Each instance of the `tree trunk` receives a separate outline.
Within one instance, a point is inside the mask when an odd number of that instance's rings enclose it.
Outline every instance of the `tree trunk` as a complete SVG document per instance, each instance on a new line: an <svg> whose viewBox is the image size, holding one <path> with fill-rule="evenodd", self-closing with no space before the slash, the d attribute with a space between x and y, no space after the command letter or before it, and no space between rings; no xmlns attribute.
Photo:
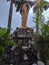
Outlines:
<svg viewBox="0 0 49 65"><path fill-rule="evenodd" d="M13 1L11 0L10 7L9 14L8 23L8 27L7 32L9 32L10 34L11 27L12 15L13 5Z"/></svg>
<svg viewBox="0 0 49 65"><path fill-rule="evenodd" d="M21 28L26 28L27 26L27 24L28 12L26 4L24 4L22 8L22 21Z"/></svg>
<svg viewBox="0 0 49 65"><path fill-rule="evenodd" d="M36 17L36 32L38 35L39 29L39 12L37 12Z"/></svg>

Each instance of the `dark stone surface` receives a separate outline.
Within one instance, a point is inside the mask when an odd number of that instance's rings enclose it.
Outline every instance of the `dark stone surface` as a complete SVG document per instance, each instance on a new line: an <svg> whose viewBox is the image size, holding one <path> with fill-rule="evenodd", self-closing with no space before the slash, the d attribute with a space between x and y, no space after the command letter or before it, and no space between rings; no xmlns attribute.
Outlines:
<svg viewBox="0 0 49 65"><path fill-rule="evenodd" d="M34 33L32 28L20 29L22 28L16 28L16 29L13 34L13 38L17 43L22 45L23 47L24 45L27 46L28 45L29 47L29 45L34 43Z"/></svg>
<svg viewBox="0 0 49 65"><path fill-rule="evenodd" d="M8 64L19 65L32 65L32 64L37 62L37 52L34 48L33 46L34 40L34 36L33 29L29 28L24 29L18 28L14 31L12 39L13 38L16 42L18 45L18 47L15 46L6 48L6 50L3 54L3 59L7 65ZM24 58L25 56L25 60Z"/></svg>
<svg viewBox="0 0 49 65"><path fill-rule="evenodd" d="M32 65L33 63L37 63L37 51L35 49L29 48L27 51L23 50L22 48L17 48L17 46L14 51L11 50L11 51L10 51L7 53L7 50L5 51L5 53L4 53L4 58L3 59L5 61L6 64L22 65L24 63L24 65L27 64L27 65ZM25 53L27 57L29 58L25 60L24 57ZM6 55L7 55L7 56ZM6 57L5 56L6 56Z"/></svg>

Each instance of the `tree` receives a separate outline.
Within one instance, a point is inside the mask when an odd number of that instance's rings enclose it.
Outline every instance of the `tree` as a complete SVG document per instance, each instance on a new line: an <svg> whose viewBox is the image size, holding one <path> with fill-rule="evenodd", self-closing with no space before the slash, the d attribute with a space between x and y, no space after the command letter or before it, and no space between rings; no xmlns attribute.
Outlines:
<svg viewBox="0 0 49 65"><path fill-rule="evenodd" d="M36 4L36 6L34 7L34 11L36 15L36 18L35 18L36 20L35 20L35 23L36 23L36 33L38 34L36 35L36 44L37 44L38 48L40 50L40 55L41 55L42 61L46 62L47 59L47 57L49 57L49 56L47 56L49 51L47 51L47 49L49 45L49 40L48 39L49 39L49 34L48 33L49 33L49 27L43 23L44 21L42 14L44 8L46 10L49 6L48 2L46 2L44 0L42 0L40 2L38 2L38 4ZM40 28L39 25L41 25L41 30ZM40 29L40 32L39 32ZM43 19L43 20L42 19ZM39 24L40 23L40 24ZM41 24L42 24L42 25ZM46 53L45 53L46 52Z"/></svg>
<svg viewBox="0 0 49 65"><path fill-rule="evenodd" d="M7 32L9 32L10 34L11 26L12 16L13 4L13 0L10 0L10 8L9 13L8 24ZM8 1L9 0L7 0L7 1Z"/></svg>
<svg viewBox="0 0 49 65"><path fill-rule="evenodd" d="M30 1L21 0L19 1L16 11L18 12L19 10L22 16L22 19L21 28L26 28L27 26L27 21L29 9L29 5L31 3L32 5L31 6L35 3L34 2L30 3L32 2Z"/></svg>
<svg viewBox="0 0 49 65"><path fill-rule="evenodd" d="M39 23L42 22L43 24L43 22L41 18L43 17L42 13L43 13L43 9L46 10L49 8L49 3L43 0L35 0L35 5L33 9L34 13L36 14L36 18L35 22L36 26L36 31L38 34L39 28ZM43 19L44 19L45 18L43 18Z"/></svg>
<svg viewBox="0 0 49 65"><path fill-rule="evenodd" d="M8 29L7 30L10 34L11 26L12 16L13 4L14 3L17 8L16 11L20 11L21 15L22 13L22 8L23 4L27 3L28 4L29 2L30 6L34 5L34 2L30 1L26 1L22 0L18 1L19 0L15 1L17 0L6 0L11 2L10 5L9 15L8 22ZM29 10L29 6L27 6L27 10ZM22 24L23 26L23 23Z"/></svg>
<svg viewBox="0 0 49 65"><path fill-rule="evenodd" d="M43 5L44 9L47 9L49 7L48 2L44 1L44 4L41 0L37 0L36 2L36 0L32 2L33 1L26 1L22 0L18 1L19 0L15 1L17 0L6 0L11 2L10 5L9 15L8 22L8 30L6 31L10 32L11 28L12 15L13 5L14 2L15 6L17 6L17 10L15 11L20 11L20 13L22 13L22 9L21 9L23 4L26 3L27 3L31 6L33 6L35 4L37 5L34 7L34 11L39 10L39 6L42 10L42 8L41 8L43 4L44 6ZM42 3L41 7L39 5L38 7L39 3ZM38 30L38 23L37 25L37 32ZM38 19L38 18L37 17L37 19Z"/></svg>

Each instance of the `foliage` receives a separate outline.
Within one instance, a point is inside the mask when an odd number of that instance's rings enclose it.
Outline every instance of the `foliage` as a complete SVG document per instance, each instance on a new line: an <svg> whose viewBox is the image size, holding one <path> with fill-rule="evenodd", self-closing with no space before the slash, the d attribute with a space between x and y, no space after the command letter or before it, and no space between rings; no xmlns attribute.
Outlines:
<svg viewBox="0 0 49 65"><path fill-rule="evenodd" d="M40 2L37 2L35 8L34 6L33 10L36 15L33 19L34 23L35 21L36 29L36 33L38 33L42 26L44 22L44 16L42 15L44 8L45 10L49 7L47 7L49 3L43 0L40 0Z"/></svg>
<svg viewBox="0 0 49 65"><path fill-rule="evenodd" d="M43 28L42 33L43 37L46 49L47 49L47 59L49 59L49 26L47 25L43 25L43 26L42 30Z"/></svg>
<svg viewBox="0 0 49 65"><path fill-rule="evenodd" d="M7 31L7 29L1 28L0 31L0 58L2 55L3 50L4 51L6 47L16 45L16 43L12 40L11 33L10 35Z"/></svg>
<svg viewBox="0 0 49 65"><path fill-rule="evenodd" d="M44 2L44 0L42 0L38 5L39 10L38 8L35 13L36 14L36 18L35 16L34 21L36 25L36 41L35 39L37 47L40 51L40 55L43 61L45 61L49 59L49 26L44 23L45 22L44 17L42 14L43 10L45 5L49 3ZM41 5L41 3L42 3L42 4Z"/></svg>
<svg viewBox="0 0 49 65"><path fill-rule="evenodd" d="M42 29L41 34L39 33L36 38L36 42L38 49L42 52L40 53L44 54L43 56L45 60L48 60L49 58L49 26L45 25L43 25ZM46 52L47 53L45 53L45 52Z"/></svg>

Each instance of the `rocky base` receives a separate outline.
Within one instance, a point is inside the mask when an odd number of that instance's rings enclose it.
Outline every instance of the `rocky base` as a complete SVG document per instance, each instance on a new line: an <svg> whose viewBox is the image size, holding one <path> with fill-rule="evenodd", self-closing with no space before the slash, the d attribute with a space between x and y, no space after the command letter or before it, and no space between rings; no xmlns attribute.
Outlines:
<svg viewBox="0 0 49 65"><path fill-rule="evenodd" d="M24 50L21 48L20 48L13 46L14 48L12 51L12 47L10 47L6 48L6 50L3 54L3 60L5 63L6 64L19 65L32 65L33 63L37 63L37 51L35 49L31 48L27 49L29 50Z"/></svg>
<svg viewBox="0 0 49 65"><path fill-rule="evenodd" d="M18 47L15 46L6 48L6 50L3 54L3 59L5 62L5 64L9 64L18 65L32 65L32 64L37 62L37 52L33 46L34 42L34 36L33 29L31 28L22 29L20 28L16 28L16 30L14 32L12 37L15 42L16 40L16 42L18 45Z"/></svg>
<svg viewBox="0 0 49 65"><path fill-rule="evenodd" d="M28 28L24 29L20 28L16 28L16 29L13 34L13 38L15 42L16 41L18 44L19 45L24 46L28 46L29 48L29 46L34 44L34 33L32 28Z"/></svg>

